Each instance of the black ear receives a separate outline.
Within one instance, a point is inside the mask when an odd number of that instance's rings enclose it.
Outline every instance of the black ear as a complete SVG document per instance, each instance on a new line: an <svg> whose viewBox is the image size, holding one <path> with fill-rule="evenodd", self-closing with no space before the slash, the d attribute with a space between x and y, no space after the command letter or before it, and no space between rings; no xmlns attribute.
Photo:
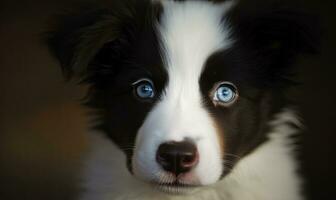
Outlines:
<svg viewBox="0 0 336 200"><path fill-rule="evenodd" d="M315 53L317 49L318 45L319 25L316 17L303 12L287 8L269 8L259 12L256 10L252 13L248 13L239 19L238 28L239 34L241 35L245 42L250 43L263 50L268 50L272 49L277 50L284 50L282 49L290 50L290 53Z"/></svg>
<svg viewBox="0 0 336 200"><path fill-rule="evenodd" d="M120 46L127 41L126 35L128 30L134 28L126 24L135 14L132 6L136 0L126 1L119 0L104 6L98 4L81 6L74 11L54 17L56 21L52 26L52 30L47 33L47 43L51 52L59 61L65 75L69 80L74 74L77 78L84 79L91 74L88 73L98 70L94 66L90 66L101 49L108 48L110 54L109 57L117 57L120 53Z"/></svg>
<svg viewBox="0 0 336 200"><path fill-rule="evenodd" d="M74 75L83 79L100 74L113 73L113 65L117 65L123 56L127 56L127 49L130 45L135 40L134 35L142 29L145 23L149 23L151 18L155 18L157 13L159 13L159 6L154 7L150 0L115 0L109 5L100 6L104 8L95 8L99 5L86 6L75 12L71 12L65 15L56 17L57 21L53 27L53 31L50 31L47 38L47 42L51 52L59 61L66 77L70 78ZM109 60L105 64L104 60Z"/></svg>
<svg viewBox="0 0 336 200"><path fill-rule="evenodd" d="M107 15L107 10L97 10L83 11L84 9L80 9L80 11L74 13L74 12L69 13L55 17L57 21L53 26L53 30L48 33L47 40L48 45L51 52L59 61L65 75L68 78L75 74L83 74L88 63L99 47L106 38L99 39L96 31L100 28L97 23Z"/></svg>
<svg viewBox="0 0 336 200"><path fill-rule="evenodd" d="M291 72L291 67L294 63L299 55L308 53L310 54L317 53L319 48L320 29L318 17L307 13L295 7L285 6L280 3L253 4L251 1L248 5L237 6L232 13L232 22L234 39L241 46L250 54L250 58L256 66L255 69L262 77L274 82L286 79Z"/></svg>

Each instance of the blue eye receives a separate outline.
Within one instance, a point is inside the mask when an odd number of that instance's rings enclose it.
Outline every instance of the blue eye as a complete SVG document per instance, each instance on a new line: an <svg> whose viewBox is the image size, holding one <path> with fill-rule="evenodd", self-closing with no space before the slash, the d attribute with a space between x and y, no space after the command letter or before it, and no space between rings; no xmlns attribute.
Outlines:
<svg viewBox="0 0 336 200"><path fill-rule="evenodd" d="M215 92L213 99L214 101L222 103L227 104L233 103L236 99L238 95L236 89L232 84L228 83L224 83L220 85L219 86Z"/></svg>
<svg viewBox="0 0 336 200"><path fill-rule="evenodd" d="M149 99L154 97L155 95L154 89L152 81L146 79L142 79L134 83L133 85L135 85L135 92L138 97L142 99Z"/></svg>

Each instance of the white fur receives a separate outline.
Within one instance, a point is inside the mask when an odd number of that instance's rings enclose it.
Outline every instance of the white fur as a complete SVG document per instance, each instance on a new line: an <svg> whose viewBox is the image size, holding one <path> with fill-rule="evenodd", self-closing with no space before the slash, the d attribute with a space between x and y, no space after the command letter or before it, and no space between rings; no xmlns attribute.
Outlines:
<svg viewBox="0 0 336 200"><path fill-rule="evenodd" d="M173 182L173 178L163 170L156 161L156 153L159 145L166 142L175 141L181 141L187 138L194 140L197 146L199 154L199 164L182 180L186 183L207 185L216 182L220 177L222 170L222 158L219 141L214 123L207 111L202 105L202 97L199 85L199 78L201 74L207 58L217 50L227 48L230 44L228 37L228 30L222 19L225 12L231 4L215 5L209 2L197 1L176 2L174 1L164 1L163 4L164 11L161 20L161 24L157 25L161 41L162 56L165 62L165 66L168 73L169 81L168 85L160 100L145 120L137 135L133 161L133 170L135 175L140 178L147 181L158 181Z"/></svg>
<svg viewBox="0 0 336 200"><path fill-rule="evenodd" d="M290 110L286 110L277 116L275 120L270 123L273 128L268 141L238 163L233 172L216 184L202 188L194 193L187 196L172 196L158 191L148 184L137 180L129 174L126 168L125 156L110 140L95 133L93 141L92 150L89 156L88 163L85 173L84 187L86 191L80 200L176 200L301 200L300 189L301 182L296 173L296 164L293 155L293 145L290 139L291 134L292 136L297 131L285 123L290 122L300 125L295 115Z"/></svg>

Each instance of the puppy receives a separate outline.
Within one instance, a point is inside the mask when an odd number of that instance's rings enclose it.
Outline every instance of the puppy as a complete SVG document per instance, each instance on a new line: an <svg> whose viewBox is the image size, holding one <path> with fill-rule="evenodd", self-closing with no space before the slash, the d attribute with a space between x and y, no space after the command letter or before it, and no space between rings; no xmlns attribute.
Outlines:
<svg viewBox="0 0 336 200"><path fill-rule="evenodd" d="M62 18L50 35L48 41L51 51L59 61L68 79L74 76L90 87L86 105L94 110L96 123L92 135L92 149L86 160L82 184L85 190L79 199L86 200L124 200L177 199L242 200L299 200L303 198L301 192L301 180L297 173L297 162L293 153L294 143L292 136L298 132L301 126L300 121L285 97L285 92L293 83L291 79L291 69L298 55L305 53L314 53L316 45L315 30L306 14L275 4L250 4L233 1L215 1L197 0L172 1L129 0L112 2L107 6L100 8L91 7Z"/></svg>

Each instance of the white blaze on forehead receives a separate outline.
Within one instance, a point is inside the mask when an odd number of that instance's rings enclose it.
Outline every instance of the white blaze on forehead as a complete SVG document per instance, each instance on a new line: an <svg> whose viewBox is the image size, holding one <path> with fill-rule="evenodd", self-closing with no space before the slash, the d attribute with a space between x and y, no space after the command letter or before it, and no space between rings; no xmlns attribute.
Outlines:
<svg viewBox="0 0 336 200"><path fill-rule="evenodd" d="M166 0L162 1L163 11L160 22L157 26L159 37L161 40L161 52L168 75L169 80L161 99L148 115L138 132L136 140L136 146L133 159L133 168L135 175L147 180L157 180L160 175L162 178L162 169L156 162L156 152L159 145L166 142L173 141L181 141L186 138L194 140L198 149L200 160L197 166L193 171L194 176L198 183L205 184L209 184L218 180L222 172L222 160L219 140L214 123L207 110L203 107L202 100L202 95L200 91L199 79L204 67L206 60L214 53L219 50L229 47L230 43L227 28L223 21L226 10L230 7L231 3L219 4L215 4L205 1L189 1L179 2Z"/></svg>
<svg viewBox="0 0 336 200"><path fill-rule="evenodd" d="M169 72L176 71L174 75L178 74L182 76L194 77L194 79L197 79L201 73L204 63L211 54L220 49L228 47L230 43L228 39L228 32L223 23L223 15L229 6L226 4L214 4L202 1L188 1L184 2L164 1L163 4L164 10L159 27L158 27L162 42L163 54L166 66Z"/></svg>
<svg viewBox="0 0 336 200"><path fill-rule="evenodd" d="M183 2L167 1L163 1L163 13L158 30L161 40L162 55L169 78L169 83L166 89L166 94L165 98L169 98L172 103L179 101L180 109L192 108L196 106L201 106L201 96L199 86L199 79L204 68L206 60L215 52L221 49L228 48L230 43L228 30L224 23L223 18L226 11L231 7L231 3L219 4L215 4L205 1L187 1Z"/></svg>
<svg viewBox="0 0 336 200"><path fill-rule="evenodd" d="M182 112L189 117L198 109L202 109L202 96L200 90L199 79L202 73L205 64L210 55L219 50L224 49L229 47L231 43L228 37L229 33L228 29L223 20L226 11L231 7L231 3L219 4L215 4L205 1L187 1L183 2L167 1L163 1L163 13L158 29L160 35L162 55L167 72L169 77L169 81L163 97L163 102L170 105L172 110L179 110L180 116L176 113L174 114L184 126L196 125L192 121L191 124L185 123L191 119L183 119Z"/></svg>

